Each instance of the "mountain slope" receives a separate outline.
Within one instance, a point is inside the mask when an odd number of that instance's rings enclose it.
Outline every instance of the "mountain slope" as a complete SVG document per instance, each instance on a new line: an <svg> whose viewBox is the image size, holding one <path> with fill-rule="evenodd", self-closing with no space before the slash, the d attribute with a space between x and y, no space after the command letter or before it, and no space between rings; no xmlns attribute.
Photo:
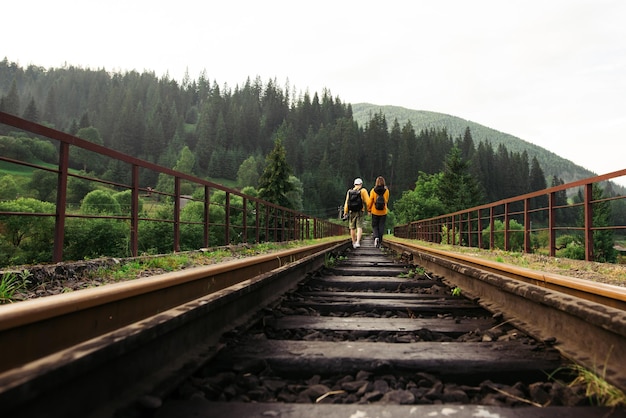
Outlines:
<svg viewBox="0 0 626 418"><path fill-rule="evenodd" d="M545 175L549 186L552 176L560 178L566 183L594 176L596 174L543 148L513 136L462 118L441 113L409 109L396 106L382 106L366 103L352 104L353 116L354 120L362 126L366 124L374 114L382 111L390 128L396 118L401 127L410 121L417 135L421 130L445 128L452 138L462 137L467 126L469 128L476 147L481 141L491 143L495 152L500 144L504 144L509 152L520 153L526 150L530 161L536 156Z"/></svg>

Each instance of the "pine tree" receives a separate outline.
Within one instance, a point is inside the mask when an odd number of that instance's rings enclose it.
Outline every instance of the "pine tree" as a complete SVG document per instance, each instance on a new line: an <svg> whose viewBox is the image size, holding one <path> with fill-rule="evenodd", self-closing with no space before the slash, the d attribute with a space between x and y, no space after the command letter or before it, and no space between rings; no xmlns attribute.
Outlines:
<svg viewBox="0 0 626 418"><path fill-rule="evenodd" d="M11 87L7 95L3 97L0 106L0 111L14 115L19 117L20 111L20 101L17 89L17 84L15 78L11 85Z"/></svg>
<svg viewBox="0 0 626 418"><path fill-rule="evenodd" d="M85 128L92 126L90 122L88 112L84 112L80 119L79 126L78 126L80 129Z"/></svg>
<svg viewBox="0 0 626 418"><path fill-rule="evenodd" d="M362 155L359 162L363 172L362 176L372 179L385 172L387 158L385 145L389 143L389 131L385 116L381 109L378 113L374 114L366 125L363 137L363 144Z"/></svg>
<svg viewBox="0 0 626 418"><path fill-rule="evenodd" d="M400 142L398 146L397 157L395 168L395 175L394 188L399 191L411 190L415 185L418 175L417 167L414 166L415 158L413 145L416 141L416 135L413 127L410 121L403 126L400 138Z"/></svg>
<svg viewBox="0 0 626 418"><path fill-rule="evenodd" d="M475 151L474 144L470 129L469 127L466 127L462 140L459 141L459 147L461 151L461 157L465 160L471 160Z"/></svg>
<svg viewBox="0 0 626 418"><path fill-rule="evenodd" d="M48 123L56 127L57 119L56 95L54 87L51 87L48 93L45 104L43 117L43 121Z"/></svg>
<svg viewBox="0 0 626 418"><path fill-rule="evenodd" d="M378 174L386 177L386 181L389 186L395 186L397 175L396 169L399 156L398 154L402 135L402 131L399 123L397 119L394 119L389 137L389 141L386 147L384 147L381 153L382 160L385 165L383 169Z"/></svg>
<svg viewBox="0 0 626 418"><path fill-rule="evenodd" d="M36 105L35 101L33 97L32 96L22 116L25 119L34 122L39 122L39 112Z"/></svg>
<svg viewBox="0 0 626 418"><path fill-rule="evenodd" d="M290 202L286 194L292 191L292 183L289 182L289 178L292 173L291 169L287 163L285 150L282 144L282 140L278 137L274 143L274 148L266 158L266 166L264 171L259 180L259 197L263 199L278 205L290 208Z"/></svg>
<svg viewBox="0 0 626 418"><path fill-rule="evenodd" d="M460 149L454 145L446 159L444 171L439 186L439 199L444 203L447 212L454 212L476 206L481 203L482 198L478 182L470 173L469 167L469 162L462 159Z"/></svg>
<svg viewBox="0 0 626 418"><path fill-rule="evenodd" d="M530 170L529 179L529 188L528 192L543 190L547 188L546 179L538 161L536 157L533 157ZM543 195L532 199L530 203L530 209L545 208L548 206L548 195ZM535 215L537 219L542 221L547 218L547 212L543 211Z"/></svg>
<svg viewBox="0 0 626 418"><path fill-rule="evenodd" d="M100 155L79 147L71 147L70 152L70 162L74 165L80 165L80 167L85 173L89 170L101 174L104 168L104 158ZM102 140L97 129L93 127L79 129L76 134L79 138L84 139L90 142L98 145L102 145Z"/></svg>
<svg viewBox="0 0 626 418"><path fill-rule="evenodd" d="M358 148L359 140L359 130L357 124L351 119L347 118L343 118L338 120L335 126L333 134L333 138L338 138L339 144L339 151L333 156L337 167L337 174L340 179L343 180L342 185L349 179L351 180L359 174L358 156L359 156Z"/></svg>

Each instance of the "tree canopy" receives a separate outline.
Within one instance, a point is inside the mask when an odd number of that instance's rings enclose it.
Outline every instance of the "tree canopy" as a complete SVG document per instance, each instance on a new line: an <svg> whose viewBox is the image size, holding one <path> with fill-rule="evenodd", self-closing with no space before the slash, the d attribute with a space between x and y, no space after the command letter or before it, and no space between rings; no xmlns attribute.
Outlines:
<svg viewBox="0 0 626 418"><path fill-rule="evenodd" d="M454 145L460 149L460 156L468 165L466 172L478 183L476 193L481 193L487 202L530 191L541 179L542 174L533 163L532 171L526 154L510 152L503 144L494 149L489 142L474 143L470 129L466 128L464 134L454 138L444 129L427 129L416 131L410 121L388 120L382 110L372 114L363 125L353 120L352 107L325 89L321 92L301 92L287 83L282 88L276 80L248 79L235 87L211 81L204 72L196 79L187 78L183 83L148 72L133 71L118 73L67 66L47 69L33 65L23 68L5 58L0 64L0 108L18 115L27 115L34 120L116 150L171 168L184 163L184 171L199 177L236 182L238 187L259 186L257 181L264 170L259 161L273 151L275 137L281 137L282 156L307 195L301 204L304 212L322 217L333 217L354 177L362 177L368 188L380 174L385 178L394 199L413 189L421 173L432 175L444 170L448 156ZM104 163L78 150L72 150L71 164L75 168L113 182L126 181L129 175L127 168L114 162ZM15 138L5 126L0 126L0 149L22 149L33 154L32 159L55 159L56 150L37 151L35 144L53 144L38 138ZM155 174L148 173L140 179L142 187L155 187L159 181ZM38 197L48 201L52 199L41 186ZM257 160L256 169L248 159L253 156ZM274 186L267 183L264 188L270 192ZM445 176L442 187L451 179Z"/></svg>

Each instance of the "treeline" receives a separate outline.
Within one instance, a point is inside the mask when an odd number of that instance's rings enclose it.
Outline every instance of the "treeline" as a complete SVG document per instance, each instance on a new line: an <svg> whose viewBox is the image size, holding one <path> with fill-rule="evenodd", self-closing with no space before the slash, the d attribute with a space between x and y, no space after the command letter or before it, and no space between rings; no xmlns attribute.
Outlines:
<svg viewBox="0 0 626 418"><path fill-rule="evenodd" d="M5 59L0 64L0 110L26 118L163 166L174 167L184 150L190 150L195 157L191 173L200 177L238 181L238 187L254 186L262 174L266 156L273 149L276 137L281 139L292 174L300 180L303 190L302 209L313 216L334 217L354 177L362 177L369 189L377 175L384 175L392 192L392 201L405 191L414 189L420 173L432 174L443 171L447 157L453 148L459 148L462 158L470 163L470 171L478 182L480 202L493 201L546 187L546 180L536 160L530 161L526 153L511 153L502 144L494 150L489 143L474 144L469 128L462 137L453 138L444 130L415 131L409 122L401 126L396 119L389 124L382 113L373 114L365 125L361 126L353 119L351 106L325 90L320 93L298 92L287 84L281 87L276 80L247 79L241 86L220 85L203 72L196 80L186 76L181 82L149 72L110 73L103 69L93 70L70 66L46 69L32 65L24 68ZM130 174L114 164L103 164L77 153L72 156L72 167L114 182L126 182ZM6 141L17 142L28 148L27 138L18 139L7 126L0 126L4 141L3 154L13 148ZM142 178L143 187L158 185L158 178ZM50 148L32 152L39 158L49 154Z"/></svg>

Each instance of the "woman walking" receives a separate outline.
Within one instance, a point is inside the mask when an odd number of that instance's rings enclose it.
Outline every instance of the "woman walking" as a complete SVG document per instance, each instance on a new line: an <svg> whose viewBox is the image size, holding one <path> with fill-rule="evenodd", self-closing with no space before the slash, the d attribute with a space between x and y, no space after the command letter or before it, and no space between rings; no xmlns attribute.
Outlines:
<svg viewBox="0 0 626 418"><path fill-rule="evenodd" d="M372 216L372 226L375 246L380 248L385 229L385 224L387 212L387 206L389 198L389 190L386 186L384 178L380 176L376 178L375 186L370 191L368 206L368 212L370 212Z"/></svg>

